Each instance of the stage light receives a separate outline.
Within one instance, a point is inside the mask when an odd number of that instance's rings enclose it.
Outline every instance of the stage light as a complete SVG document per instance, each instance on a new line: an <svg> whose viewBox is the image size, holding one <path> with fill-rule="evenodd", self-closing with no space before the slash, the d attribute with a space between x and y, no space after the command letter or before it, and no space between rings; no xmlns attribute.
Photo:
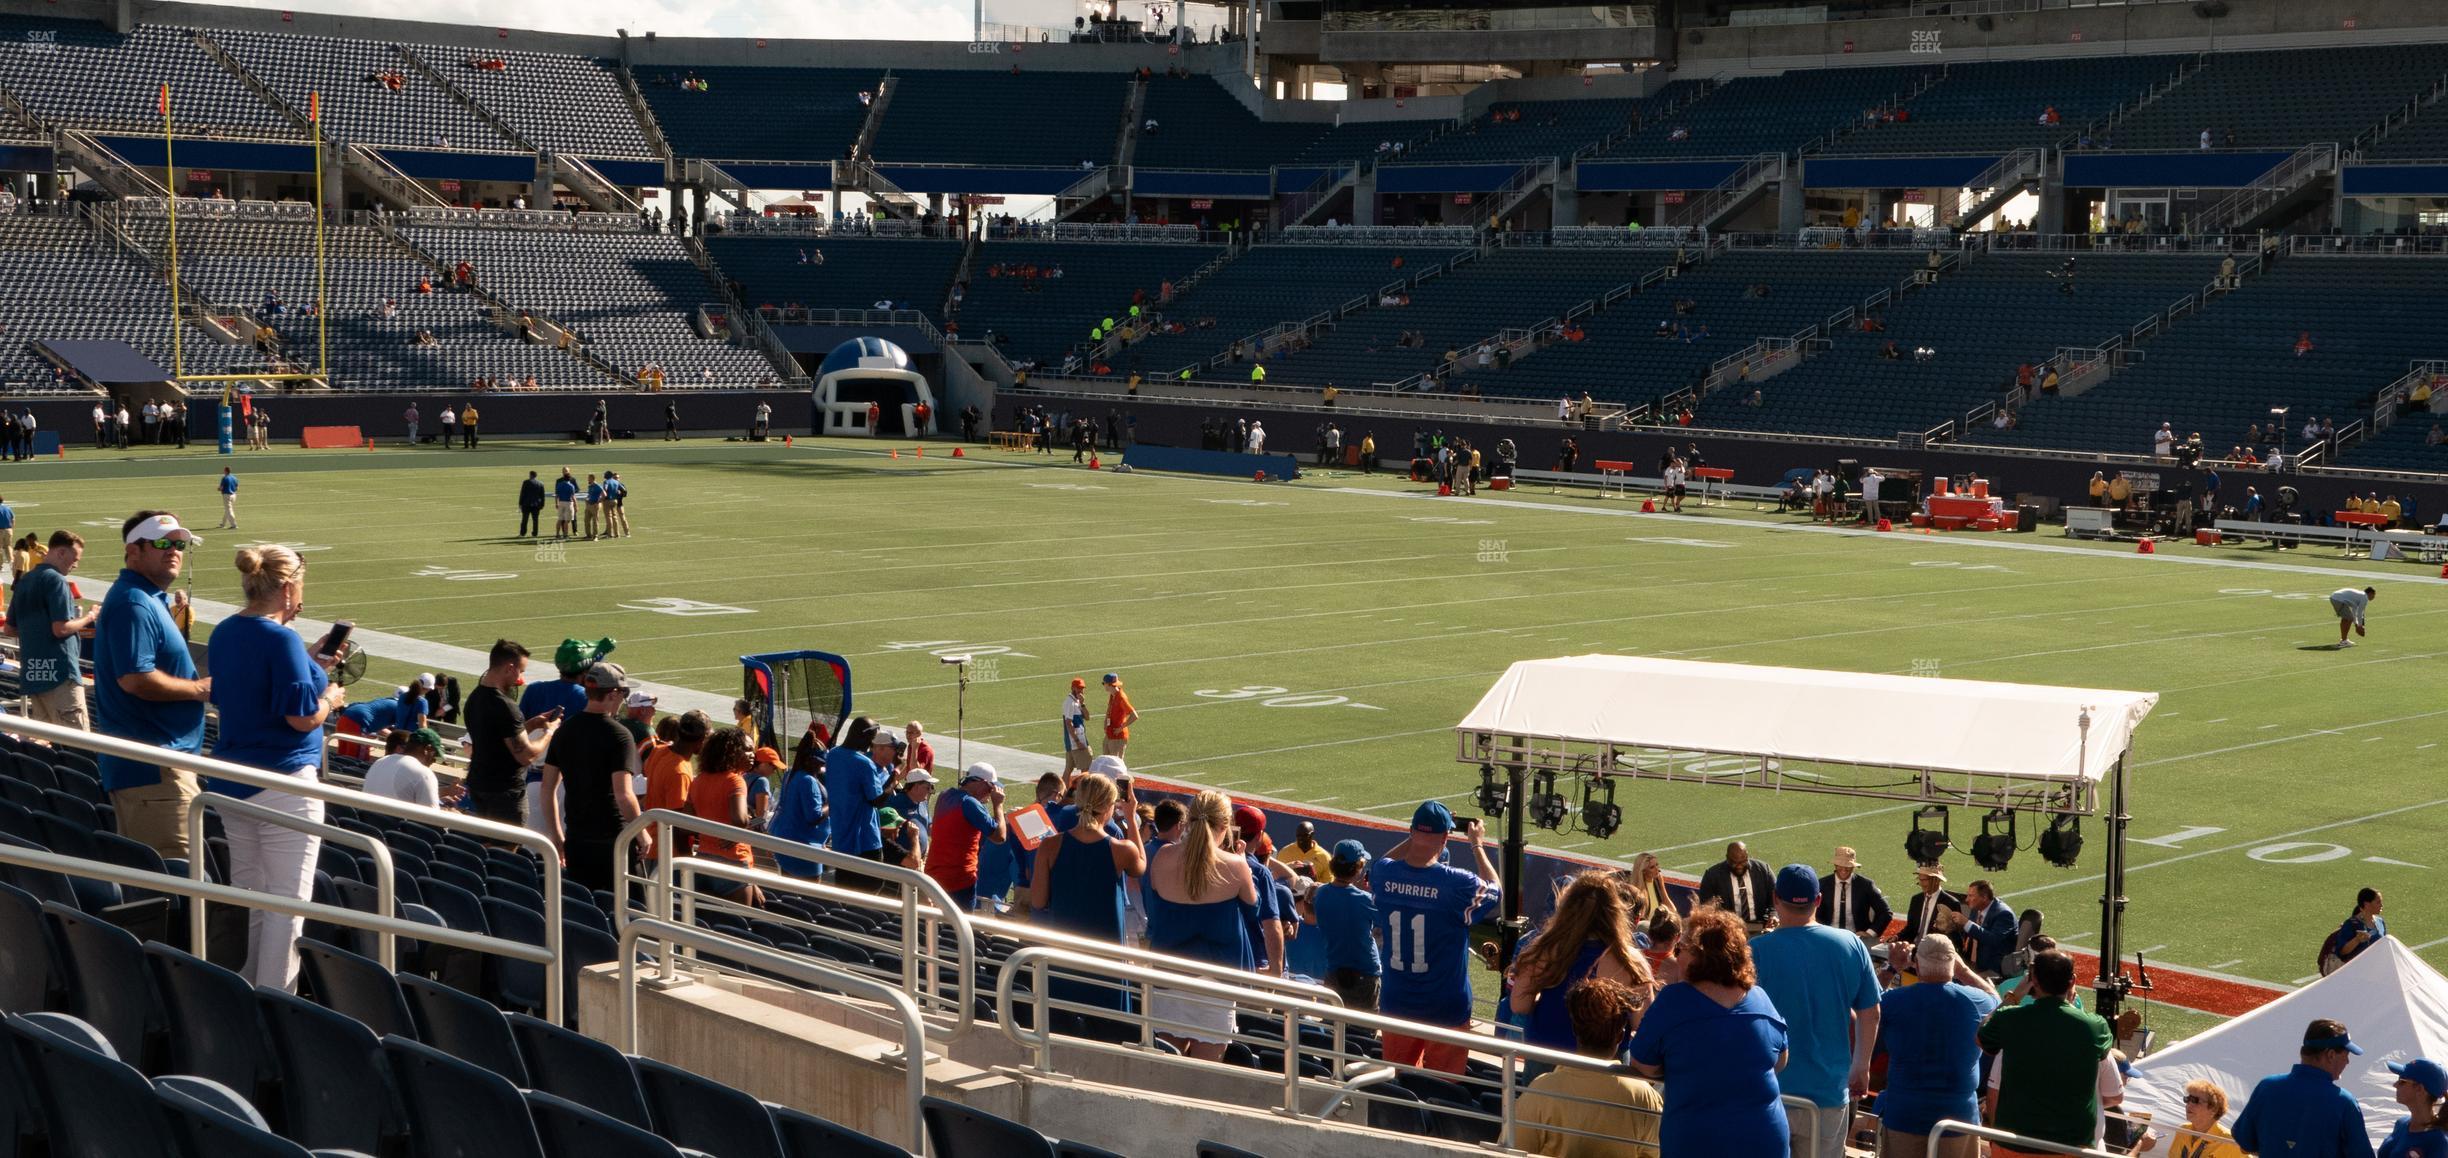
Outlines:
<svg viewBox="0 0 2448 1158"><path fill-rule="evenodd" d="M1509 784L1499 779L1494 766L1483 764L1480 769L1481 783L1476 794L1477 804L1485 816L1492 819L1504 816L1510 801Z"/></svg>
<svg viewBox="0 0 2448 1158"><path fill-rule="evenodd" d="M2076 865L2083 847L2079 816L2072 814L2061 814L2052 818L2047 828L2038 839L2038 851L2045 861L2055 867L2070 868Z"/></svg>
<svg viewBox="0 0 2448 1158"><path fill-rule="evenodd" d="M1905 850L1909 859L1917 865L1935 864L1952 847L1949 834L1950 814L1944 806L1930 805L1917 810L1913 816L1913 827L1905 843Z"/></svg>
<svg viewBox="0 0 2448 1158"><path fill-rule="evenodd" d="M1608 839L1620 829L1622 814L1614 799L1615 782L1610 778L1601 777L1583 781L1580 819L1582 829L1595 839Z"/></svg>
<svg viewBox="0 0 2448 1158"><path fill-rule="evenodd" d="M2005 871L2016 849L2016 817L2012 811L2001 808L1990 811L1982 820L1982 832L1973 842L1970 852L1972 857L1981 868L1991 871Z"/></svg>
<svg viewBox="0 0 2448 1158"><path fill-rule="evenodd" d="M1534 773L1534 786L1528 802L1529 819L1540 828L1552 831L1560 830L1572 813L1570 802L1556 789L1557 774L1550 769Z"/></svg>

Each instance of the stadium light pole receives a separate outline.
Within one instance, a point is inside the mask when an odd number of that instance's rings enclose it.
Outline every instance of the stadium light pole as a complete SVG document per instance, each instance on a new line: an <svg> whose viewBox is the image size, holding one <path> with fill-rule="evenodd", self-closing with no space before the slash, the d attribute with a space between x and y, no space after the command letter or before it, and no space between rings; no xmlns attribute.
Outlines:
<svg viewBox="0 0 2448 1158"><path fill-rule="evenodd" d="M2130 819L2126 798L2129 777L2125 753L2120 753L2109 774L2109 797L2106 821L2107 843L2102 899L2100 965L2095 985L2095 1013L2113 1022L2130 985L2122 970L2122 917L2127 901L2125 893L2126 861L2125 836ZM2080 748L2086 750L2092 717L2088 706L2079 714Z"/></svg>
<svg viewBox="0 0 2448 1158"><path fill-rule="evenodd" d="M1503 887L1501 896L1498 941L1498 969L1509 972L1527 923L1523 911L1526 838L1525 823L1528 771L1525 765L1515 764L1505 768L1509 788L1505 819L1505 833L1501 844L1499 869Z"/></svg>

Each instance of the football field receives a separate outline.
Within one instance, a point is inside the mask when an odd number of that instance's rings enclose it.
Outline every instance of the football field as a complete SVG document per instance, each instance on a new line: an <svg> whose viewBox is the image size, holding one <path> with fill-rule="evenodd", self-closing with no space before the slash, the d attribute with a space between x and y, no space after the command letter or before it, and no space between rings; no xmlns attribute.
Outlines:
<svg viewBox="0 0 2448 1158"><path fill-rule="evenodd" d="M611 636L633 677L727 696L737 693L739 654L813 646L850 657L858 711L926 722L949 761L956 679L938 654L973 654L967 738L1040 753L1059 752L1055 715L1069 679L1121 672L1142 715L1130 751L1137 772L1399 821L1426 796L1467 806L1477 770L1455 762L1452 726L1513 660L1594 652L2155 691L2162 702L2137 733L2127 944L2152 960L2281 987L2300 982L2362 885L2385 891L2391 928L2436 964L2448 964L2447 904L2417 886L2448 859L2447 703L2438 684L2448 585L2424 568L2263 549L2169 546L2153 557L2034 535L1839 534L1736 504L1657 516L1586 491L1438 499L1390 477L1323 472L1289 485L1083 470L1057 458L987 452L953 461L945 444L893 458L869 444L750 445L698 440L594 447L501 441L476 451L93 454L11 469L0 481L22 533L70 526L96 544L80 576L92 595L116 572L115 529L138 506L169 507L201 530L219 519L213 479L230 464L241 476L241 532L206 531L193 585L199 600L239 602L227 546L281 541L307 552L309 615L426 646L376 657L361 697L506 635L547 656L561 638ZM1647 782L1623 786L1624 828L1606 841L1575 831L1536 834L1537 845L1610 860L1656 850L1668 869L1694 875L1739 836L1767 863L1826 863L1833 845L1852 844L1900 910L1911 888L1903 803ZM1979 812L1956 809L1950 887L1986 875L2015 909L2038 907L2073 948L2096 946L2103 829L2087 822L2082 862L2064 870L2041 861L2029 817L2011 868L1983 873L1965 855ZM520 478L616 469L631 486L632 539L540 545L511 537ZM2327 592L2376 584L2369 639L2340 652ZM2207 1019L2170 1012L2162 1026L2185 1033Z"/></svg>

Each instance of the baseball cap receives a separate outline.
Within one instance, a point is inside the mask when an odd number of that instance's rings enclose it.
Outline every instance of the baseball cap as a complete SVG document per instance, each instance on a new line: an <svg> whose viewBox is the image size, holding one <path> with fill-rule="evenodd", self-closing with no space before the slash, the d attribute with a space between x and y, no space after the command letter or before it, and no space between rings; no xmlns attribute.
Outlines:
<svg viewBox="0 0 2448 1158"><path fill-rule="evenodd" d="M174 515L165 513L152 516L139 523L128 531L125 537L126 545L165 539L182 540L201 545L204 541L182 525Z"/></svg>
<svg viewBox="0 0 2448 1158"><path fill-rule="evenodd" d="M1789 864L1780 869L1775 882L1775 897L1778 901L1790 904L1807 904L1817 900L1819 893L1819 882L1817 874L1810 866L1801 864Z"/></svg>
<svg viewBox="0 0 2448 1158"><path fill-rule="evenodd" d="M445 750L444 740L436 730L429 728L418 728L409 733L408 742L413 745L428 745L438 752Z"/></svg>
<svg viewBox="0 0 2448 1158"><path fill-rule="evenodd" d="M1105 775L1111 778L1121 778L1130 776L1130 771L1122 758L1114 755L1100 755L1093 759L1088 768L1088 772Z"/></svg>
<svg viewBox="0 0 2448 1158"><path fill-rule="evenodd" d="M592 693L597 693L626 690L628 686L625 669L618 664L602 660L589 666L579 674L579 682Z"/></svg>
<svg viewBox="0 0 2448 1158"><path fill-rule="evenodd" d="M1233 822L1243 840L1253 842L1265 834L1266 814L1256 806L1244 803L1235 805L1232 810Z"/></svg>
<svg viewBox="0 0 2448 1158"><path fill-rule="evenodd" d="M1070 682L1070 686L1075 690L1085 689L1086 685L1085 679L1075 677Z"/></svg>
<svg viewBox="0 0 2448 1158"><path fill-rule="evenodd" d="M1356 864L1366 862L1369 858L1368 850L1362 842L1356 839L1346 839L1334 844L1331 857L1335 862Z"/></svg>
<svg viewBox="0 0 2448 1158"><path fill-rule="evenodd" d="M431 672L419 674L414 682L416 687L427 690L433 689L437 683L436 676Z"/></svg>
<svg viewBox="0 0 2448 1158"><path fill-rule="evenodd" d="M1108 672L1102 678L1102 682L1109 685L1118 683L1121 679L1117 673Z"/></svg>
<svg viewBox="0 0 2448 1158"><path fill-rule="evenodd" d="M779 766L783 764L783 759L776 749L769 747L759 747L755 752L753 758L754 765L761 766L769 764Z"/></svg>
<svg viewBox="0 0 2448 1158"><path fill-rule="evenodd" d="M639 691L635 691L628 696L625 702L625 708L649 708L656 707L659 702L658 697L650 693Z"/></svg>
<svg viewBox="0 0 2448 1158"><path fill-rule="evenodd" d="M879 827L888 829L900 826L902 822L902 818L897 810L891 807L878 807L876 814Z"/></svg>
<svg viewBox="0 0 2448 1158"><path fill-rule="evenodd" d="M999 777L996 769L989 763L979 762L971 765L964 771L961 782L982 781L992 786L999 784Z"/></svg>
<svg viewBox="0 0 2448 1158"><path fill-rule="evenodd" d="M1416 809L1412 818L1411 828L1416 831L1444 834L1454 831L1455 821L1450 810L1439 801L1431 800L1423 803Z"/></svg>
<svg viewBox="0 0 2448 1158"><path fill-rule="evenodd" d="M2387 1063L2386 1068L2392 1073L2421 1085L2431 1099L2438 1099L2448 1094L2448 1069L2444 1069L2440 1063L2424 1058L2418 1058L2412 1061L2403 1063Z"/></svg>
<svg viewBox="0 0 2448 1158"><path fill-rule="evenodd" d="M932 774L923 768L910 771L904 778L905 784L916 784L920 783L934 785L939 783L938 779Z"/></svg>

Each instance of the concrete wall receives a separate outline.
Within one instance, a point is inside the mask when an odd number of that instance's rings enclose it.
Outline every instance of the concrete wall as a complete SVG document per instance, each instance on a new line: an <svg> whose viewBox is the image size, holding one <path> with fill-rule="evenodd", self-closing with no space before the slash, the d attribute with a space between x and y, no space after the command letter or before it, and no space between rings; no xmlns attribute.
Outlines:
<svg viewBox="0 0 2448 1158"><path fill-rule="evenodd" d="M1218 1092L1266 1084L1262 1074L1210 1065L1157 1066L1083 1052L1060 1055L1056 1068L1108 1076L1112 1083L1011 1068L986 1069L961 1057L978 1050L1000 1068L1023 1060L993 1026L980 1025L927 1062L927 1093L1018 1120L1054 1137L1130 1154L1187 1153L1197 1139L1216 1139L1276 1158L1398 1158L1485 1153L1476 1148L1280 1115L1209 1100ZM862 1019L839 1002L756 982L724 979L661 991L641 990L637 1053L696 1072L772 1102L809 1112L887 1141L908 1145L904 1070L883 1058L897 1044L856 1026ZM577 996L580 1028L594 1037L615 1041L618 975L607 966L583 974Z"/></svg>
<svg viewBox="0 0 2448 1158"><path fill-rule="evenodd" d="M462 391L436 391L429 393L330 393L262 395L256 401L272 415L274 444L294 446L305 426L355 425L377 440L392 441L403 436L402 413L412 400L422 413L421 433L438 434L437 416L442 406L476 399L480 413L480 436L501 437L572 434L583 428L599 397L608 400L614 430L635 430L649 438L662 431L666 401L678 403L683 431L723 433L744 432L759 400L773 405L773 435L812 433L812 395L802 390L718 391L660 394L579 391L472 395ZM41 428L60 432L71 456L92 445L91 398L30 401ZM189 398L190 441L210 443L218 436L218 396L200 389ZM930 375L930 382L941 393L941 376ZM946 419L960 407L946 409Z"/></svg>
<svg viewBox="0 0 2448 1158"><path fill-rule="evenodd" d="M1753 68L1926 63L1933 57L1913 50L1916 34L1935 35L1936 60L2196 51L2448 39L2448 13L2426 0L2227 0L2229 15L2215 20L2202 19L2189 3L2136 4L2004 13L1992 16L1987 31L1972 17L1895 18L1749 27L1693 27L1680 34L1674 52L1685 75L1711 76Z"/></svg>
<svg viewBox="0 0 2448 1158"><path fill-rule="evenodd" d="M1589 29L1535 29L1458 32L1424 31L1323 31L1318 40L1318 58L1325 62L1410 63L1585 60L1634 61L1658 59L1671 43L1672 31L1649 28L1597 28Z"/></svg>
<svg viewBox="0 0 2448 1158"><path fill-rule="evenodd" d="M1594 432L1562 427L1553 422L1477 422L1384 415L1332 414L1322 409L1206 407L1146 398L1113 400L1098 398L1091 409L1113 408L1136 417L1139 442L1196 447L1200 420L1207 417L1248 418L1265 422L1287 451L1306 457L1313 429L1331 415L1340 421L1346 445L1355 445L1363 434L1374 434L1386 470L1405 470L1414 431L1441 430L1487 447L1506 437L1516 440L1523 468L1552 468L1561 437L1571 433L1581 447L1580 470L1594 482L1597 459L1622 460L1654 465L1664 450L1698 441L1712 466L1732 467L1737 485L1774 485L1788 468L1828 466L1849 457L1866 464L1924 470L1926 476L1991 478L1993 494L2031 494L2081 501L2091 472L2104 468L2098 458L2071 452L2049 455L2011 454L1964 446L1918 451L1849 446L1808 440L1719 437L1685 431ZM2335 511L2347 495L2377 491L2417 497L2422 511L2448 510L2448 479L2420 483L2401 478L2385 482L2298 474L2277 475L2224 471L2222 494L2234 503L2248 484L2271 496L2279 484L2297 487L2304 511ZM1059 410L1067 404L1059 399L1036 400L1024 392L1003 394L996 411L997 429L1007 429L1016 406L1033 401Z"/></svg>

